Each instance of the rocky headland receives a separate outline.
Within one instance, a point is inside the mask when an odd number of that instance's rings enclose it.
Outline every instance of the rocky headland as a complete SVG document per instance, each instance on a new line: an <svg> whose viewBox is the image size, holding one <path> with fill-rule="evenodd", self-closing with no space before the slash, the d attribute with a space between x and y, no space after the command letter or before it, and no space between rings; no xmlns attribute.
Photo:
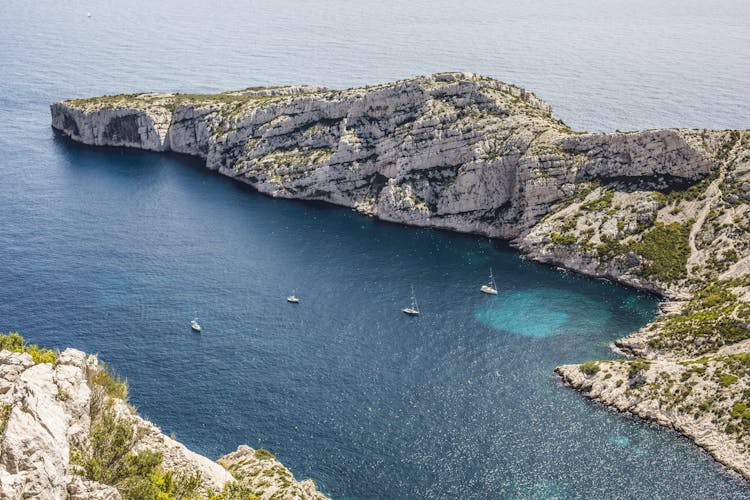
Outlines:
<svg viewBox="0 0 750 500"><path fill-rule="evenodd" d="M190 450L174 439L163 434L157 426L141 417L127 402L127 383L116 376L94 356L72 349L59 353L33 345L26 345L22 337L14 333L0 336L0 499L26 498L88 500L147 499L174 500L207 498L213 500L292 499L324 499L311 480L299 481L269 452L242 446L214 462Z"/></svg>
<svg viewBox="0 0 750 500"><path fill-rule="evenodd" d="M531 259L648 290L666 298L659 317L640 331L616 343L628 359L593 361L556 368L564 382L597 401L672 428L690 437L720 461L750 479L750 143L750 131L671 129L591 134L575 131L553 116L550 106L528 91L484 76L464 73L443 73L364 88L336 90L305 86L248 89L210 95L182 94L135 94L63 101L52 105L52 126L75 141L95 146L117 146L190 154L204 159L206 167L250 185L271 196L326 201L392 222L445 229L507 239Z"/></svg>

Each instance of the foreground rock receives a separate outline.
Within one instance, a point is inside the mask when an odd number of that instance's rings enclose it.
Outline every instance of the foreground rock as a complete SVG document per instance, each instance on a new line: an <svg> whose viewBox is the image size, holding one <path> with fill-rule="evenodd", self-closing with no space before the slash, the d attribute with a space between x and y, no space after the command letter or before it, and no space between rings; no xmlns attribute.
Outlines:
<svg viewBox="0 0 750 500"><path fill-rule="evenodd" d="M256 481L248 475L246 461L236 460L237 456L270 456L265 450L256 451L244 446L216 462L193 452L180 443L164 435L154 424L139 417L124 400L106 395L108 388L115 387L101 367L96 357L69 348L60 355L54 363L36 363L27 352L0 351L0 498L9 499L31 498L54 499L113 499L142 497L125 480L113 486L88 479L85 461L74 457L96 454L95 433L103 412L112 411L133 430L135 438L131 452L136 456L145 450L157 454L161 460L150 476L167 477L177 483L180 477L193 480L191 498L199 498L214 494L216 499L267 497L293 499L321 499L326 497L316 491L313 481L297 482L288 470L276 460L255 460L252 467L255 475L263 477L265 482ZM165 487L159 499L181 498L176 492ZM221 496L235 485L243 492L241 496ZM243 473L234 475L232 469Z"/></svg>
<svg viewBox="0 0 750 500"><path fill-rule="evenodd" d="M246 90L213 95L139 94L63 101L52 105L52 126L73 140L86 144L184 153L204 158L206 167L250 185L271 196L328 201L386 220L410 225L435 227L508 239L531 259L648 290L670 299L659 318L638 333L617 342L620 349L650 367L631 381L611 362L601 362L601 375L587 374L574 365L558 369L566 382L607 404L653 420L690 436L723 462L747 475L750 433L750 412L743 404L750 399L743 362L727 355L745 355L750 329L750 132L672 129L596 134L578 133L553 117L551 107L524 89L475 74L444 73L364 88L341 90L301 87ZM668 380L670 390L680 402L666 408L658 392L643 389ZM701 366L705 356L714 356L706 369L676 376L678 366Z"/></svg>

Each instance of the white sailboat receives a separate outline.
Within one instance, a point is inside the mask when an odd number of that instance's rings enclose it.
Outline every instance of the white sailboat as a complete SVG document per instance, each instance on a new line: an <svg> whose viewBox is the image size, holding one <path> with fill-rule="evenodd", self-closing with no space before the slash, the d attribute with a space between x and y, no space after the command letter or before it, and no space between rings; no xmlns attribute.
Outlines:
<svg viewBox="0 0 750 500"><path fill-rule="evenodd" d="M402 312L409 315L416 316L420 314L415 295L413 285L411 288L411 306L406 308L402 309Z"/></svg>
<svg viewBox="0 0 750 500"><path fill-rule="evenodd" d="M492 269L490 269L489 283L481 286L480 291L487 294L496 295L498 294L497 287L495 279L493 275Z"/></svg>
<svg viewBox="0 0 750 500"><path fill-rule="evenodd" d="M294 290L293 290L291 295L287 297L287 301L290 303L295 303L295 304L300 302L298 297L296 297L295 292Z"/></svg>
<svg viewBox="0 0 750 500"><path fill-rule="evenodd" d="M202 330L202 328L198 322L197 319L195 319L191 321L190 325L193 330L197 332L201 332Z"/></svg>

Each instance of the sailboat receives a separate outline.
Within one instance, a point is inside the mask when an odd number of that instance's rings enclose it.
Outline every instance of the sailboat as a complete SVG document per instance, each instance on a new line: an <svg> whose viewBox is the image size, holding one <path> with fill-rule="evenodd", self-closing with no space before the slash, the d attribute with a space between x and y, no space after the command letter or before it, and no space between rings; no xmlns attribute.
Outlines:
<svg viewBox="0 0 750 500"><path fill-rule="evenodd" d="M197 321L197 319L195 319L191 321L190 325L193 330L197 332L201 332L203 330L202 329L200 325Z"/></svg>
<svg viewBox="0 0 750 500"><path fill-rule="evenodd" d="M411 288L411 306L406 308L402 309L402 312L409 315L416 316L420 314L417 303L415 295L413 285Z"/></svg>
<svg viewBox="0 0 750 500"><path fill-rule="evenodd" d="M492 269L490 269L489 283L481 286L480 290L484 293L494 295L498 295L497 287L495 279L493 275Z"/></svg>
<svg viewBox="0 0 750 500"><path fill-rule="evenodd" d="M299 298L295 296L295 291L293 290L291 295L287 297L287 301L290 303L299 303Z"/></svg>

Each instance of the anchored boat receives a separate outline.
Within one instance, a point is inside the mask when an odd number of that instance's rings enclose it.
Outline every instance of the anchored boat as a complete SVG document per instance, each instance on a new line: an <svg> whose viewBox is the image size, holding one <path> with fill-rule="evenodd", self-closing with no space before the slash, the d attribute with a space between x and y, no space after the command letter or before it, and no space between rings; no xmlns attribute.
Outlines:
<svg viewBox="0 0 750 500"><path fill-rule="evenodd" d="M490 269L489 283L481 286L480 290L484 293L494 295L498 295L497 287L495 279L493 275L492 269Z"/></svg>
<svg viewBox="0 0 750 500"><path fill-rule="evenodd" d="M419 315L420 313L417 303L413 286L411 288L411 306L403 309L402 310L405 314L415 316Z"/></svg>

